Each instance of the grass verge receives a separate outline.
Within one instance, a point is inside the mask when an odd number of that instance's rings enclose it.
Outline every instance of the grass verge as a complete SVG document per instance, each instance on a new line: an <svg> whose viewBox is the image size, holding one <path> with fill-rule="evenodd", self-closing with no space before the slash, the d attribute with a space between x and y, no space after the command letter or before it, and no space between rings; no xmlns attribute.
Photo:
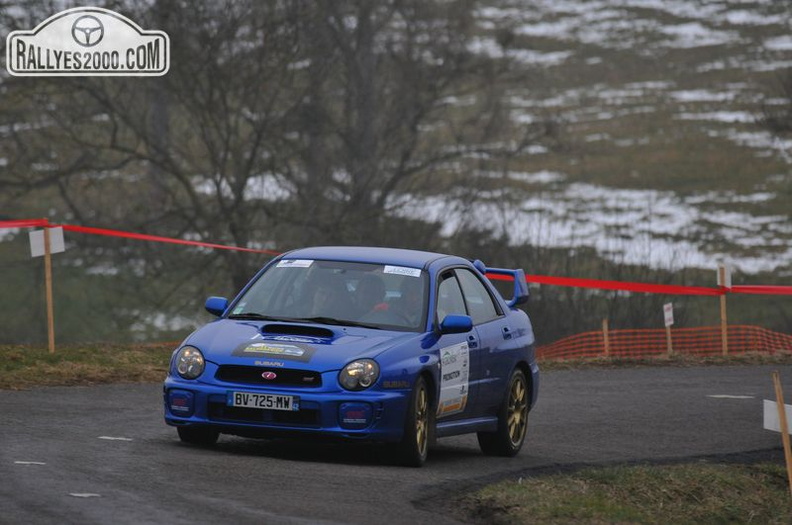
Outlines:
<svg viewBox="0 0 792 525"><path fill-rule="evenodd" d="M46 348L14 345L0 345L0 389L18 390L42 386L63 386L114 383L156 382L164 380L174 344L140 345L94 344L92 345L66 346L58 347L55 353L50 354Z"/></svg>
<svg viewBox="0 0 792 525"><path fill-rule="evenodd" d="M771 524L792 523L792 509L785 468L781 465L762 463L748 465L695 463L691 464L656 466L621 466L583 469L572 474L562 474L503 482L489 486L464 498L460 510L476 523L503 524L539 523L546 524L609 523L639 523L654 524L677 523L715 524L728 523L754 523Z"/></svg>

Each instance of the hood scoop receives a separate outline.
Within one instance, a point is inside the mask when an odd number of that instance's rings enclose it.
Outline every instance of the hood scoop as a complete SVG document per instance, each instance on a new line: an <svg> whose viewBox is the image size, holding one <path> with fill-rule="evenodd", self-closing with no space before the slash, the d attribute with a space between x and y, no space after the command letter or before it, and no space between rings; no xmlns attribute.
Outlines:
<svg viewBox="0 0 792 525"><path fill-rule="evenodd" d="M324 338L332 338L336 335L332 330L325 328L301 325L273 324L266 324L261 329L262 334L287 335Z"/></svg>

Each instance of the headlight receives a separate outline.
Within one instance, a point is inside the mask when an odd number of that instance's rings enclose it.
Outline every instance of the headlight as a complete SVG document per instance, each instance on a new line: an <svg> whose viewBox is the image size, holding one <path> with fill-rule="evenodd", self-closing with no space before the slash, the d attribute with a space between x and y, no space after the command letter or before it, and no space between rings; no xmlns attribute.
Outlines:
<svg viewBox="0 0 792 525"><path fill-rule="evenodd" d="M181 377L185 379L195 379L203 373L205 366L204 358L200 350L191 346L185 346L178 351L175 362L176 370Z"/></svg>
<svg viewBox="0 0 792 525"><path fill-rule="evenodd" d="M368 359L362 359L351 362L342 369L339 375L339 382L346 390L362 390L368 388L374 384L378 378L379 374L379 367L375 361Z"/></svg>

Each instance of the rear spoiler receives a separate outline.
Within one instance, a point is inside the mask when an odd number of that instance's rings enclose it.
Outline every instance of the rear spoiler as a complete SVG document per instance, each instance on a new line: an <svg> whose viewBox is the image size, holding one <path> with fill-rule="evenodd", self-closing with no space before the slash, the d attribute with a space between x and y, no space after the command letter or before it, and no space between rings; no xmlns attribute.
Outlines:
<svg viewBox="0 0 792 525"><path fill-rule="evenodd" d="M529 291L525 276L524 270L520 269L513 269L491 268L485 266L480 260L476 260L473 264L482 274L490 280L514 281L514 289L512 299L506 302L510 309L526 303L529 298Z"/></svg>

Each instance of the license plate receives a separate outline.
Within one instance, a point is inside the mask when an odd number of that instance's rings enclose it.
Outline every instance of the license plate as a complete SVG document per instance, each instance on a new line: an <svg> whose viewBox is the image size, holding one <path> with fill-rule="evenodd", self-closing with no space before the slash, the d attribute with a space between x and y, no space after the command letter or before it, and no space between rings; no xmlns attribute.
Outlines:
<svg viewBox="0 0 792 525"><path fill-rule="evenodd" d="M295 396L231 391L227 395L227 405L233 407L239 407L287 411L295 411L299 410L299 397Z"/></svg>

